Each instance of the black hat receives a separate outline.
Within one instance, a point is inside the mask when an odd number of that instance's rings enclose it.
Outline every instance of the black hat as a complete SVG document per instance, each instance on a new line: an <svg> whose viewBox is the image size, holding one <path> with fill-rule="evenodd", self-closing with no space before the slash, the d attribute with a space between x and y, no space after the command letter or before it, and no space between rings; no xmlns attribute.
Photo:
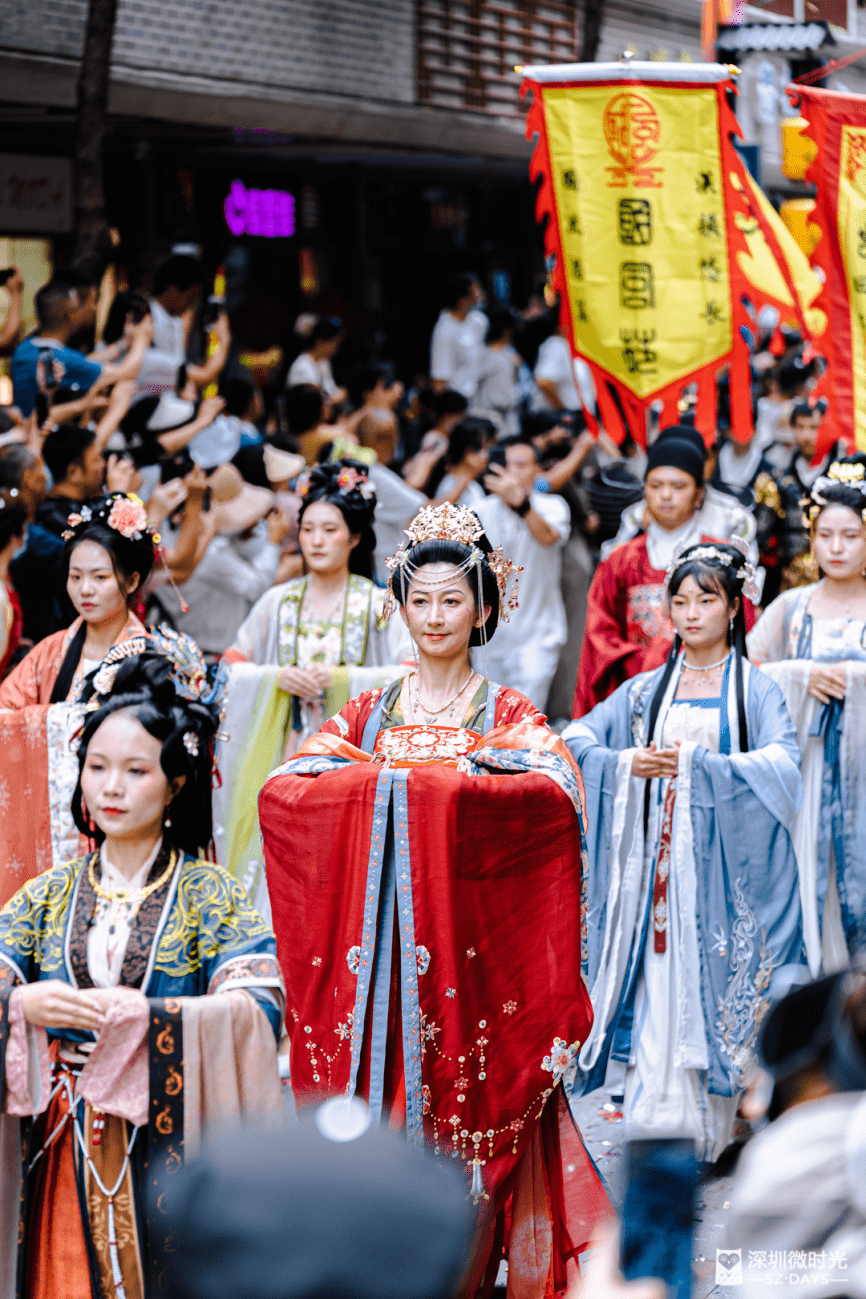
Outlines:
<svg viewBox="0 0 866 1299"><path fill-rule="evenodd" d="M688 436L680 432L677 425L677 434L670 430L656 440L648 454L646 474L659 467L671 467L679 469L691 475L699 486L703 484L706 452L702 437L694 430L688 430Z"/></svg>
<svg viewBox="0 0 866 1299"><path fill-rule="evenodd" d="M155 1191L164 1191L162 1219L176 1246L166 1257L166 1293L176 1299L310 1299L327 1295L328 1299L444 1299L454 1290L467 1264L475 1219L464 1178L450 1165L408 1145L405 1138L373 1126L348 1141L334 1126L334 1112L351 1114L361 1103L337 1099L280 1131L245 1130L212 1145Z"/></svg>
<svg viewBox="0 0 866 1299"><path fill-rule="evenodd" d="M664 440L671 438L675 438L691 442L702 457L706 458L707 448L705 441L701 433L692 425L677 424L661 429L657 434L655 445Z"/></svg>

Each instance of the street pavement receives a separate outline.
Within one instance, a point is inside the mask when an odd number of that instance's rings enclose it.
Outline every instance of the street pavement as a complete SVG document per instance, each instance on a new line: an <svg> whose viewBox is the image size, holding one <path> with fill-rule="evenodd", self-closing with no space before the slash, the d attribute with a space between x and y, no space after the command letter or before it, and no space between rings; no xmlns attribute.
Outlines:
<svg viewBox="0 0 866 1299"><path fill-rule="evenodd" d="M716 1251L737 1247L737 1242L728 1239L726 1221L730 1215L730 1194L733 1178L730 1174L713 1176L701 1181L696 1200L696 1218L692 1266L693 1274L692 1299L736 1299L740 1289L716 1285ZM607 1183L616 1203L620 1206L625 1191L623 1122L611 1105L609 1096L600 1090L572 1101L572 1109L587 1146Z"/></svg>

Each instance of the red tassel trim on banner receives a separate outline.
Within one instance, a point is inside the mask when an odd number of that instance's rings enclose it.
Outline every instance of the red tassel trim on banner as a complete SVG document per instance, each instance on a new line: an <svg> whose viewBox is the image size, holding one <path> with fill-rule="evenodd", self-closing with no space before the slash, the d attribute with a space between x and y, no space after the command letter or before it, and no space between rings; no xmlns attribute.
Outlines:
<svg viewBox="0 0 866 1299"><path fill-rule="evenodd" d="M595 382L599 415L601 424L605 431L618 446L625 442L626 428L621 418L619 409L610 392L606 378L603 373L592 365L590 366Z"/></svg>
<svg viewBox="0 0 866 1299"><path fill-rule="evenodd" d="M712 446L715 440L717 420L717 391L716 366L704 368L698 377L697 398L694 417L695 428L701 433L707 446Z"/></svg>
<svg viewBox="0 0 866 1299"><path fill-rule="evenodd" d="M679 402L681 389L677 386L666 389L661 397L662 403L662 409L659 421L659 428L663 429L678 424L680 420Z"/></svg>

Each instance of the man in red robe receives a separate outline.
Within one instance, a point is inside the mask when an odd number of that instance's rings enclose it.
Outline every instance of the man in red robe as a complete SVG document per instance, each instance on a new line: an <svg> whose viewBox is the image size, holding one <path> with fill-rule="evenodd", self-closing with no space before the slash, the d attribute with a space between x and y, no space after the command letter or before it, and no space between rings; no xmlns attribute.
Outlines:
<svg viewBox="0 0 866 1299"><path fill-rule="evenodd" d="M705 458L698 438L664 433L650 450L645 480L646 511L649 518L647 532L618 547L598 568L589 589L585 636L578 672L573 716L580 719L627 679L662 665L672 644L673 628L666 607L665 574L675 554L688 545L715 539L702 535L695 517L702 502Z"/></svg>

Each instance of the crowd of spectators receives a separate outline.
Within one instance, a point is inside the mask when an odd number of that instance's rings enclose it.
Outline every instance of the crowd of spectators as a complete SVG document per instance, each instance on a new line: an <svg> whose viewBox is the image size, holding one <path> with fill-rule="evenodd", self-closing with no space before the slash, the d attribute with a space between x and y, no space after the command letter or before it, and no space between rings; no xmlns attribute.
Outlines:
<svg viewBox="0 0 866 1299"><path fill-rule="evenodd" d="M337 316L300 316L295 325L295 352L260 385L242 363L223 304L206 298L204 266L193 256L174 253L155 269L151 294L118 292L97 339L97 286L75 269L61 270L34 295L38 326L11 351L12 405L0 408L0 487L21 509L26 525L6 538L0 594L6 613L1 657L8 666L74 616L60 579L68 512L109 491L133 491L164 538L160 558L138 599L146 622L170 621L217 659L263 591L302 573L293 485L303 465L350 454L366 464L376 495L375 579L387 581L386 559L401 542L403 530L423 503L448 501L476 508L494 544L502 544L523 568L521 610L491 648L488 670L526 693L556 721L570 717L592 573L611 548L651 526L653 502L643 491L647 452L629 440L622 446L588 433L584 411L596 409L589 367L573 359L553 309L534 297L523 311L488 303L475 275L457 274L445 285L442 310L432 329L428 373L398 377L362 336L344 348L347 330ZM755 437L746 448L726 437L722 395L717 442L708 449L698 509L737 507L751 515L766 574L766 600L810 574L799 500L823 467L812 463L822 408L808 401L818 370L793 335L782 357L757 346L754 357ZM22 281L16 271L7 282L10 305L0 331L0 348L11 349L20 335ZM680 425L692 423L686 401ZM659 432L650 420L649 444Z"/></svg>

